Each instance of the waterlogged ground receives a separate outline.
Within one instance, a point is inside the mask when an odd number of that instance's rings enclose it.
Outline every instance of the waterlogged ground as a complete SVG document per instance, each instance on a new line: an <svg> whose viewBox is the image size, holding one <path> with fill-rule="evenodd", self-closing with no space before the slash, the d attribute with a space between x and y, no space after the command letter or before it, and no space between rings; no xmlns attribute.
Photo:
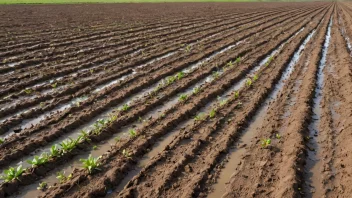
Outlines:
<svg viewBox="0 0 352 198"><path fill-rule="evenodd" d="M351 72L352 4L345 2L296 3L210 3L63 5L10 5L0 7L0 14L4 20L0 20L0 74L0 170L4 172L0 187L0 197L223 197L347 197L352 194L351 185L350 134L352 101ZM12 170L14 174L5 174L5 170Z"/></svg>

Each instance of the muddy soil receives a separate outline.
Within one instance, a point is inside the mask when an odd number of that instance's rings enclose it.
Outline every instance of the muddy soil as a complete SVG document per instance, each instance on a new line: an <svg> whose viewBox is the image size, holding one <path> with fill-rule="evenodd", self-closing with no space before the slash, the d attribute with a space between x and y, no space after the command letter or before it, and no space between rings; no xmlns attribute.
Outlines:
<svg viewBox="0 0 352 198"><path fill-rule="evenodd" d="M348 159L352 149L349 147L352 105L351 69L352 61L352 3L344 2L295 3L175 3L153 4L87 4L65 5L9 5L0 7L0 36L0 72L3 77L0 81L0 170L21 165L26 169L18 177L0 181L0 197L244 197L349 197L351 190L352 161ZM87 158L91 153L99 166L90 171L83 168L78 158ZM61 143L70 138L76 139L80 135L81 139L69 150ZM36 155L45 158L43 163L31 165L28 161ZM57 171L62 171L66 177L60 181L55 179ZM37 189L39 183L47 181L50 186ZM49 148L57 144L58 156Z"/></svg>

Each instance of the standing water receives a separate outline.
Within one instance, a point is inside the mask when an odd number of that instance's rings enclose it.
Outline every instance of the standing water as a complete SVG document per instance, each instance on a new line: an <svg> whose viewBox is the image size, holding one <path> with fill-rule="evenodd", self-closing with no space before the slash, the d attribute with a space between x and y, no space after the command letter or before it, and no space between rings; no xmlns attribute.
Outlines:
<svg viewBox="0 0 352 198"><path fill-rule="evenodd" d="M319 145L317 137L319 134L319 126L321 114L321 108L320 104L322 100L323 89L324 79L324 69L326 65L326 58L330 42L331 34L331 28L333 20L331 16L325 39L324 45L322 51L322 56L319 64L316 85L315 91L315 95L313 101L313 114L311 118L311 122L309 126L308 125L310 139L307 144L308 150L308 156L306 161L305 170L305 175L303 187L305 195L311 197L322 197L323 193L323 187L321 181L321 167L322 169L321 157L319 154Z"/></svg>

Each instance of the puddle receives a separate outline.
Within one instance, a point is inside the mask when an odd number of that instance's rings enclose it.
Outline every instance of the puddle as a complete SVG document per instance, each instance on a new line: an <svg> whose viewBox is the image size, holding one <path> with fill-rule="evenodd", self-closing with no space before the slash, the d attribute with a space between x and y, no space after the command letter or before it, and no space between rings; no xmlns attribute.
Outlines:
<svg viewBox="0 0 352 198"><path fill-rule="evenodd" d="M241 132L242 134L238 142L234 147L230 149L228 162L226 162L225 167L221 171L216 183L213 187L214 191L209 194L208 197L213 198L221 197L226 191L225 186L230 180L232 175L237 173L236 169L241 161L241 157L246 151L246 145L249 145L253 139L256 133L256 130L260 129L268 110L269 106L276 98L279 92L282 90L285 83L292 73L294 71L295 65L298 61L303 50L305 46L309 41L315 32L314 29L307 37L296 52L294 54L290 62L283 73L279 81L269 95L250 122L248 126L245 130ZM275 50L277 54L281 50L279 49ZM265 61L262 61L261 64L266 63ZM269 55L265 60L269 57L273 55ZM283 44L279 47L282 48ZM244 84L241 85L244 86Z"/></svg>
<svg viewBox="0 0 352 198"><path fill-rule="evenodd" d="M309 131L309 137L311 138L307 144L308 149L308 154L305 167L305 173L304 177L305 183L303 184L303 188L305 196L312 197L323 197L323 187L321 181L321 173L322 165L319 153L319 143L317 138L319 134L319 126L321 114L321 109L320 104L322 99L324 80L324 73L323 73L326 63L326 58L331 36L331 28L333 19L331 16L325 39L324 45L322 51L322 56L319 65L315 91L315 95L313 101L313 113L311 118L311 122L308 127Z"/></svg>

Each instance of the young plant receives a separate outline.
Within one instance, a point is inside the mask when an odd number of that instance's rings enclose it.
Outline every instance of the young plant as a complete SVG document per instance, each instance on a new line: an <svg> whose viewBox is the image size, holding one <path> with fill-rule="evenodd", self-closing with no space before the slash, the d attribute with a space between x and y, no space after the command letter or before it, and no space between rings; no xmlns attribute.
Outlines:
<svg viewBox="0 0 352 198"><path fill-rule="evenodd" d="M221 74L217 71L214 71L212 75L214 79L217 79L220 75Z"/></svg>
<svg viewBox="0 0 352 198"><path fill-rule="evenodd" d="M252 85L252 81L249 77L246 81L246 85L247 87L251 87Z"/></svg>
<svg viewBox="0 0 352 198"><path fill-rule="evenodd" d="M89 156L87 159L80 159L80 160L83 164L83 168L87 170L88 170L89 174L90 174L95 170L101 170L98 168L100 165L100 163L98 161L100 158L101 157L95 158L90 155Z"/></svg>
<svg viewBox="0 0 352 198"><path fill-rule="evenodd" d="M52 84L51 83L52 88L56 89L57 87L57 82L56 82Z"/></svg>
<svg viewBox="0 0 352 198"><path fill-rule="evenodd" d="M187 45L185 51L189 53L191 50L191 46L189 45Z"/></svg>
<svg viewBox="0 0 352 198"><path fill-rule="evenodd" d="M111 123L112 122L116 121L118 117L116 114L110 114L109 117L108 121Z"/></svg>
<svg viewBox="0 0 352 198"><path fill-rule="evenodd" d="M80 134L79 136L82 141L87 141L87 142L91 141L90 136L90 132L85 131L87 130L82 130L81 129Z"/></svg>
<svg viewBox="0 0 352 198"><path fill-rule="evenodd" d="M63 183L71 179L72 178L72 174L71 174L67 176L65 176L65 172L58 172L56 173L57 177L56 178L58 179L60 183Z"/></svg>
<svg viewBox="0 0 352 198"><path fill-rule="evenodd" d="M98 119L97 122L102 126L106 126L104 125L108 124L108 120L104 119Z"/></svg>
<svg viewBox="0 0 352 198"><path fill-rule="evenodd" d="M23 91L27 94L31 94L33 90L29 88L27 88Z"/></svg>
<svg viewBox="0 0 352 198"><path fill-rule="evenodd" d="M60 155L61 153L61 151L58 147L58 145L53 145L50 150L50 157L56 157Z"/></svg>
<svg viewBox="0 0 352 198"><path fill-rule="evenodd" d="M237 57L239 58L236 58L235 64L239 64L241 61L241 57Z"/></svg>
<svg viewBox="0 0 352 198"><path fill-rule="evenodd" d="M253 77L253 82L257 81L258 79L258 75L256 73Z"/></svg>
<svg viewBox="0 0 352 198"><path fill-rule="evenodd" d="M2 138L0 138L0 144L3 144L5 140Z"/></svg>
<svg viewBox="0 0 352 198"><path fill-rule="evenodd" d="M94 145L93 148L93 150L97 150L98 148L98 146Z"/></svg>
<svg viewBox="0 0 352 198"><path fill-rule="evenodd" d="M277 139L281 139L281 135L277 133L275 136Z"/></svg>
<svg viewBox="0 0 352 198"><path fill-rule="evenodd" d="M239 96L239 91L235 91L234 94L234 99L238 98Z"/></svg>
<svg viewBox="0 0 352 198"><path fill-rule="evenodd" d="M212 109L209 114L210 119L211 118L214 118L216 113L215 109Z"/></svg>
<svg viewBox="0 0 352 198"><path fill-rule="evenodd" d="M122 152L123 156L127 157L125 158L130 158L131 155L125 148Z"/></svg>
<svg viewBox="0 0 352 198"><path fill-rule="evenodd" d="M46 182L42 182L38 184L40 185L37 187L37 190L42 190L42 191L46 189L47 189L47 183Z"/></svg>
<svg viewBox="0 0 352 198"><path fill-rule="evenodd" d="M229 62L225 65L228 67L233 67L233 65L232 61Z"/></svg>
<svg viewBox="0 0 352 198"><path fill-rule="evenodd" d="M181 101L185 101L187 99L187 95L185 94L181 94L179 97L180 102Z"/></svg>
<svg viewBox="0 0 352 198"><path fill-rule="evenodd" d="M129 132L130 137L132 138L137 136L137 134L135 130L134 129L130 129Z"/></svg>
<svg viewBox="0 0 352 198"><path fill-rule="evenodd" d="M130 108L128 104L127 103L125 104L121 107L121 111L126 111Z"/></svg>
<svg viewBox="0 0 352 198"><path fill-rule="evenodd" d="M8 168L10 169L4 170L4 175L0 176L1 179L5 180L5 182L9 182L15 179L17 179L22 175L25 170L25 169L22 168L22 165L21 165L16 168L12 167Z"/></svg>
<svg viewBox="0 0 352 198"><path fill-rule="evenodd" d="M67 139L60 143L60 147L61 146L64 153L66 153L72 151L78 144L79 142L80 144L81 138L81 137L76 138L78 139L72 139L70 136L69 139Z"/></svg>
<svg viewBox="0 0 352 198"><path fill-rule="evenodd" d="M271 143L271 139L269 138L267 139L263 139L261 142L262 149L263 148L267 148Z"/></svg>
<svg viewBox="0 0 352 198"><path fill-rule="evenodd" d="M265 64L265 66L267 66L273 61L274 57L272 55Z"/></svg>
<svg viewBox="0 0 352 198"><path fill-rule="evenodd" d="M184 72L180 71L182 72L178 72L176 76L178 80L182 79L184 76Z"/></svg>
<svg viewBox="0 0 352 198"><path fill-rule="evenodd" d="M166 78L166 85L169 85L175 82L176 81L176 77L172 76L170 76Z"/></svg>
<svg viewBox="0 0 352 198"><path fill-rule="evenodd" d="M35 157L31 160L27 160L27 164L28 163L32 165L32 167L34 167L47 163L49 159L49 155L47 153L43 153L39 156L33 156Z"/></svg>
<svg viewBox="0 0 352 198"><path fill-rule="evenodd" d="M200 86L199 88L198 86L193 89L193 94L196 94L200 92Z"/></svg>
<svg viewBox="0 0 352 198"><path fill-rule="evenodd" d="M194 120L199 121L205 119L205 114L203 113L199 113L199 114L195 116Z"/></svg>
<svg viewBox="0 0 352 198"><path fill-rule="evenodd" d="M220 106L224 106L227 102L227 101L228 100L225 99L221 100L219 104Z"/></svg>

